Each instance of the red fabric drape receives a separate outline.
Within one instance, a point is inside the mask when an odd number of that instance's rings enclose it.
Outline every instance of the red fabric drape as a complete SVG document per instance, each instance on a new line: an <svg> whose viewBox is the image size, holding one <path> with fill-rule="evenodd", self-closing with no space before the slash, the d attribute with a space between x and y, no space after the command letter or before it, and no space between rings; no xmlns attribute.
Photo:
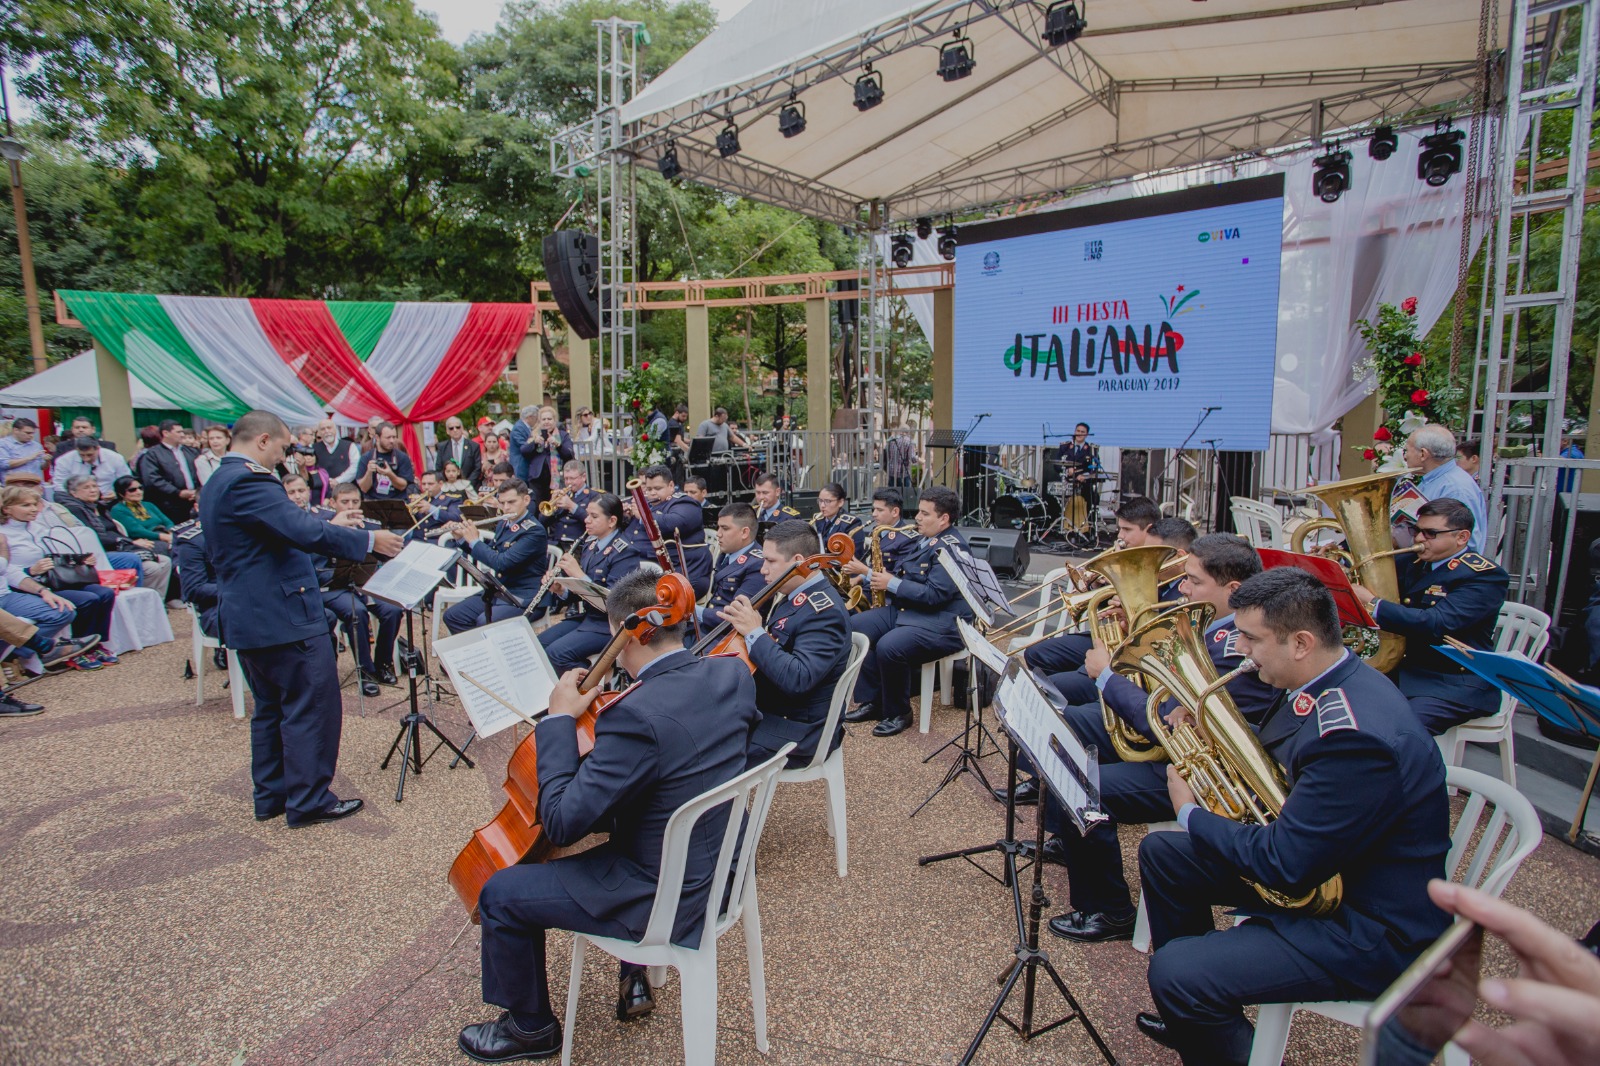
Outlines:
<svg viewBox="0 0 1600 1066"><path fill-rule="evenodd" d="M446 352L440 366L413 405L410 416L415 421L436 421L456 415L483 395L504 371L526 335L532 312L531 304L473 303L455 340Z"/></svg>

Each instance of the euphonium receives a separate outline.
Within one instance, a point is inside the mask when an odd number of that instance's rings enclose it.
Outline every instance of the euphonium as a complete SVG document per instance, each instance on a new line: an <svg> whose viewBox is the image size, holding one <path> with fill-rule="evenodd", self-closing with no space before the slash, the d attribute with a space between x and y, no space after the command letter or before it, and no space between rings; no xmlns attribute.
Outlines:
<svg viewBox="0 0 1600 1066"><path fill-rule="evenodd" d="M1212 812L1242 823L1265 825L1280 815L1288 794L1282 769L1267 753L1227 692L1226 685L1240 674L1256 669L1248 659L1234 670L1219 678L1201 637L1214 612L1210 604L1187 604L1166 612L1136 628L1113 658L1113 666L1140 672L1152 682L1146 708L1149 730L1193 791L1198 802ZM1338 907L1342 894L1342 878L1337 874L1300 897L1252 882L1252 886L1263 899L1276 906L1322 917ZM1169 697L1183 705L1193 718L1169 729L1159 711Z"/></svg>
<svg viewBox="0 0 1600 1066"><path fill-rule="evenodd" d="M1133 630L1144 622L1147 615L1159 607L1160 572L1175 549L1161 545L1147 545L1104 553L1089 562L1083 569L1107 579L1108 585L1086 595L1080 613L1086 615L1090 633L1111 652L1116 653ZM1147 747L1147 741L1115 714L1102 698L1103 721L1115 751L1124 762L1156 761L1165 757L1160 747ZM1103 615L1103 609L1114 596L1121 601L1124 622Z"/></svg>

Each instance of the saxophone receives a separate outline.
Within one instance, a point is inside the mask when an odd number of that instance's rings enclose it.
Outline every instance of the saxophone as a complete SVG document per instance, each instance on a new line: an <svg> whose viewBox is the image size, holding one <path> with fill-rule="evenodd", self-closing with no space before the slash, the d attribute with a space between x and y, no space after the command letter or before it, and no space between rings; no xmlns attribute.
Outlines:
<svg viewBox="0 0 1600 1066"><path fill-rule="evenodd" d="M874 528L868 538L869 544L872 570L877 571L884 569L884 554L882 546L882 538L887 532L896 531L895 527L887 525L882 525ZM870 603L873 608L885 606L887 602L887 593L882 590L873 589L870 596Z"/></svg>

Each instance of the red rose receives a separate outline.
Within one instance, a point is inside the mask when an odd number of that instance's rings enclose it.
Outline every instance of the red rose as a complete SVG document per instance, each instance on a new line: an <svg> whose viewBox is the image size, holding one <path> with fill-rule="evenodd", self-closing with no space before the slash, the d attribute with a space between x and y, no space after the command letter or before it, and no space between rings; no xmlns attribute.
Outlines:
<svg viewBox="0 0 1600 1066"><path fill-rule="evenodd" d="M641 363L641 370L648 370L651 364L647 361Z"/></svg>
<svg viewBox="0 0 1600 1066"><path fill-rule="evenodd" d="M632 400L632 407L636 409L641 408L641 403L638 399Z"/></svg>
<svg viewBox="0 0 1600 1066"><path fill-rule="evenodd" d="M1411 398L1412 402L1419 405L1426 404L1429 398L1429 394L1427 390L1423 389L1418 389L1412 393Z"/></svg>
<svg viewBox="0 0 1600 1066"><path fill-rule="evenodd" d="M1372 438L1377 441L1388 441L1392 439L1392 433L1386 426L1379 426Z"/></svg>
<svg viewBox="0 0 1600 1066"><path fill-rule="evenodd" d="M1401 306L1402 311L1407 314L1415 314L1418 302L1416 297L1409 297L1402 301Z"/></svg>
<svg viewBox="0 0 1600 1066"><path fill-rule="evenodd" d="M1363 449L1362 457L1366 460L1373 460L1378 456L1374 449L1370 448Z"/></svg>
<svg viewBox="0 0 1600 1066"><path fill-rule="evenodd" d="M1423 354L1419 352L1415 352L1408 356L1403 361L1405 365L1415 367L1421 366L1424 360Z"/></svg>

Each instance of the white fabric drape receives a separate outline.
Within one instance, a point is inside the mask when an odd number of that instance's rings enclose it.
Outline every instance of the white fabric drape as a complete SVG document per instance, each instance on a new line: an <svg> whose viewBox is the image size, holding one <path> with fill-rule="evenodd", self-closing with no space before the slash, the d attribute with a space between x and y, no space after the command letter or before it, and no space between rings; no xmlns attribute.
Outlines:
<svg viewBox="0 0 1600 1066"><path fill-rule="evenodd" d="M369 372L402 412L409 412L423 389L439 366L466 319L470 306L466 303L396 303L387 327L365 362Z"/></svg>
<svg viewBox="0 0 1600 1066"><path fill-rule="evenodd" d="M236 396L253 408L273 411L293 424L313 425L324 417L323 404L297 377L294 369L282 359L267 337L249 300L230 298L160 296L161 305L195 351L206 353L205 366Z"/></svg>

